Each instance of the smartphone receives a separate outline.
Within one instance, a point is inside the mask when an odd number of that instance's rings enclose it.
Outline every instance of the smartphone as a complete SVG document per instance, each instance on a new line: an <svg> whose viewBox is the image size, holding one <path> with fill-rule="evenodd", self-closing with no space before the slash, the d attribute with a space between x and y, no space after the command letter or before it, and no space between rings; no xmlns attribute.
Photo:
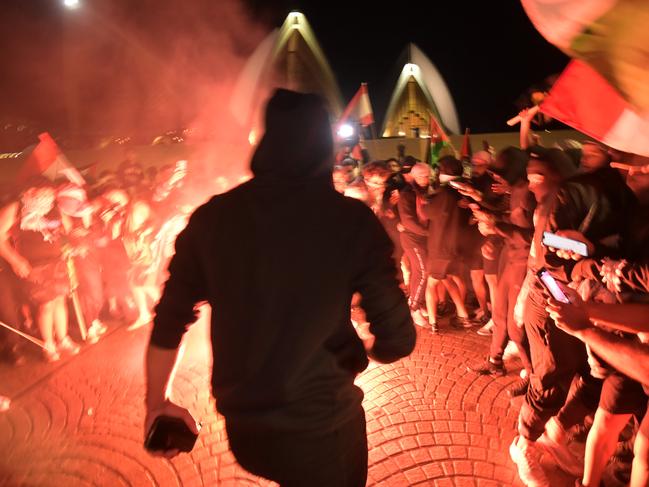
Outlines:
<svg viewBox="0 0 649 487"><path fill-rule="evenodd" d="M560 302L567 303L571 303L567 297L563 291L562 291L557 282L551 274L544 268L540 269L537 274L540 281L553 298Z"/></svg>
<svg viewBox="0 0 649 487"><path fill-rule="evenodd" d="M197 439L198 435L193 432L182 419L163 415L156 418L145 439L145 448L150 451L157 451L178 450L184 452L191 452Z"/></svg>
<svg viewBox="0 0 649 487"><path fill-rule="evenodd" d="M588 250L587 245L583 242L561 236L548 232L544 232L542 242L544 246L564 250L568 250L585 257L588 257Z"/></svg>
<svg viewBox="0 0 649 487"><path fill-rule="evenodd" d="M451 180L453 181L449 181L449 185L456 189L463 190L467 190L472 188L471 185L460 181Z"/></svg>

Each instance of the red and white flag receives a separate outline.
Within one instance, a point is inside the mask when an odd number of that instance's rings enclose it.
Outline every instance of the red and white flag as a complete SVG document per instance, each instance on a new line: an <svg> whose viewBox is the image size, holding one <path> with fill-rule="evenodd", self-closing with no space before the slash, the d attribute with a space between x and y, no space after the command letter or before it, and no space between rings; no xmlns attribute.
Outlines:
<svg viewBox="0 0 649 487"><path fill-rule="evenodd" d="M649 117L640 115L632 105L601 75L587 64L581 61L573 60L562 73L541 105L542 112L615 149L649 157Z"/></svg>
<svg viewBox="0 0 649 487"><path fill-rule="evenodd" d="M58 146L49 133L45 132L38 136L40 141L33 149L24 163L16 178L16 183L21 184L26 182L32 177L41 175L46 177L51 180L55 180L60 176L64 176L71 182L80 186L84 185L85 181L77 169L74 168L69 161L61 151Z"/></svg>
<svg viewBox="0 0 649 487"><path fill-rule="evenodd" d="M360 88L345 109L340 119L339 124L345 123L350 118L357 119L362 126L368 126L374 123L373 112L369 97L366 83L362 83Z"/></svg>
<svg viewBox="0 0 649 487"><path fill-rule="evenodd" d="M642 115L649 114L649 32L649 1L645 0L521 0L523 6L533 24L546 39L572 57L588 64L604 78Z"/></svg>

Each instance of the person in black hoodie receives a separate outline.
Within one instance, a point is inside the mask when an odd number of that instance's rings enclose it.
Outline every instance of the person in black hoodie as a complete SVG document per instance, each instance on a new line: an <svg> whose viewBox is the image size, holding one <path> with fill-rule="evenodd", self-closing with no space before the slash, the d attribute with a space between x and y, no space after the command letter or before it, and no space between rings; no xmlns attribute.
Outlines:
<svg viewBox="0 0 649 487"><path fill-rule="evenodd" d="M187 410L170 402L164 394L185 328L196 319L195 304L207 300L212 306L211 335L213 354L212 390L218 411L224 416L231 449L243 469L285 485L365 486L367 471L367 444L361 389L354 385L354 378L368 366L368 355L378 362L392 362L408 355L414 348L416 335L405 297L397 284L391 241L370 209L361 202L339 195L332 186L333 146L329 116L320 97L278 89L266 105L266 132L250 162L254 178L198 208L176 242L176 253L169 266L170 276L158 305L147 355L146 429L159 414L180 417L195 431L197 426ZM353 293L360 292L374 341L364 345L351 324L349 310ZM176 451L162 452L171 457Z"/></svg>

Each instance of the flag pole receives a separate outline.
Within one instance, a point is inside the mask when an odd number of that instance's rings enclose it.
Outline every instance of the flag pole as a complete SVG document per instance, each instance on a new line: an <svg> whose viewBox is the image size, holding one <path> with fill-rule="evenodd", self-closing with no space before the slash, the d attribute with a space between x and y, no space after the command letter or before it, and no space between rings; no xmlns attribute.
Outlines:
<svg viewBox="0 0 649 487"><path fill-rule="evenodd" d="M84 342L87 338L87 328L84 316L83 315L81 304L78 292L79 283L75 265L74 264L70 249L67 250L65 257L67 271L70 284L70 294L81 337Z"/></svg>
<svg viewBox="0 0 649 487"><path fill-rule="evenodd" d="M0 322L0 326L1 326L13 332L40 347L45 349L45 346L44 342L28 334L22 332L1 321Z"/></svg>

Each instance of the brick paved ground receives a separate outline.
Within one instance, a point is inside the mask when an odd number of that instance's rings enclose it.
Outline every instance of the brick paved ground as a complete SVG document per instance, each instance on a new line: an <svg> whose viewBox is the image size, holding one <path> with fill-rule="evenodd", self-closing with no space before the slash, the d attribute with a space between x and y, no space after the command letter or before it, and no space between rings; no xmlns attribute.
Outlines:
<svg viewBox="0 0 649 487"><path fill-rule="evenodd" d="M195 450L170 461L151 457L142 449L143 395L142 361L149 328L129 333L124 328L115 329L98 344L85 347L81 354L57 364L42 364L34 361L16 370L0 368L0 391L13 397L12 409L0 415L0 485L5 486L223 486L274 485L249 475L237 465L228 447L222 417L216 415L207 391L208 378L207 349L202 343L208 333L204 323L196 326L188 336L188 351L176 380L174 396L200 419L204 427ZM506 450L513 437L518 406L507 399L504 389L518 377L515 373L496 380L466 372L466 361L481 359L489 340L467 331L449 331L435 336L418 329L419 337L416 351L407 359L391 365L372 365L357 381L366 393L367 428L370 447L368 486L432 485L437 486L486 486L520 485ZM572 485L572 480L554 471L553 486ZM507 365L518 371L515 362Z"/></svg>

